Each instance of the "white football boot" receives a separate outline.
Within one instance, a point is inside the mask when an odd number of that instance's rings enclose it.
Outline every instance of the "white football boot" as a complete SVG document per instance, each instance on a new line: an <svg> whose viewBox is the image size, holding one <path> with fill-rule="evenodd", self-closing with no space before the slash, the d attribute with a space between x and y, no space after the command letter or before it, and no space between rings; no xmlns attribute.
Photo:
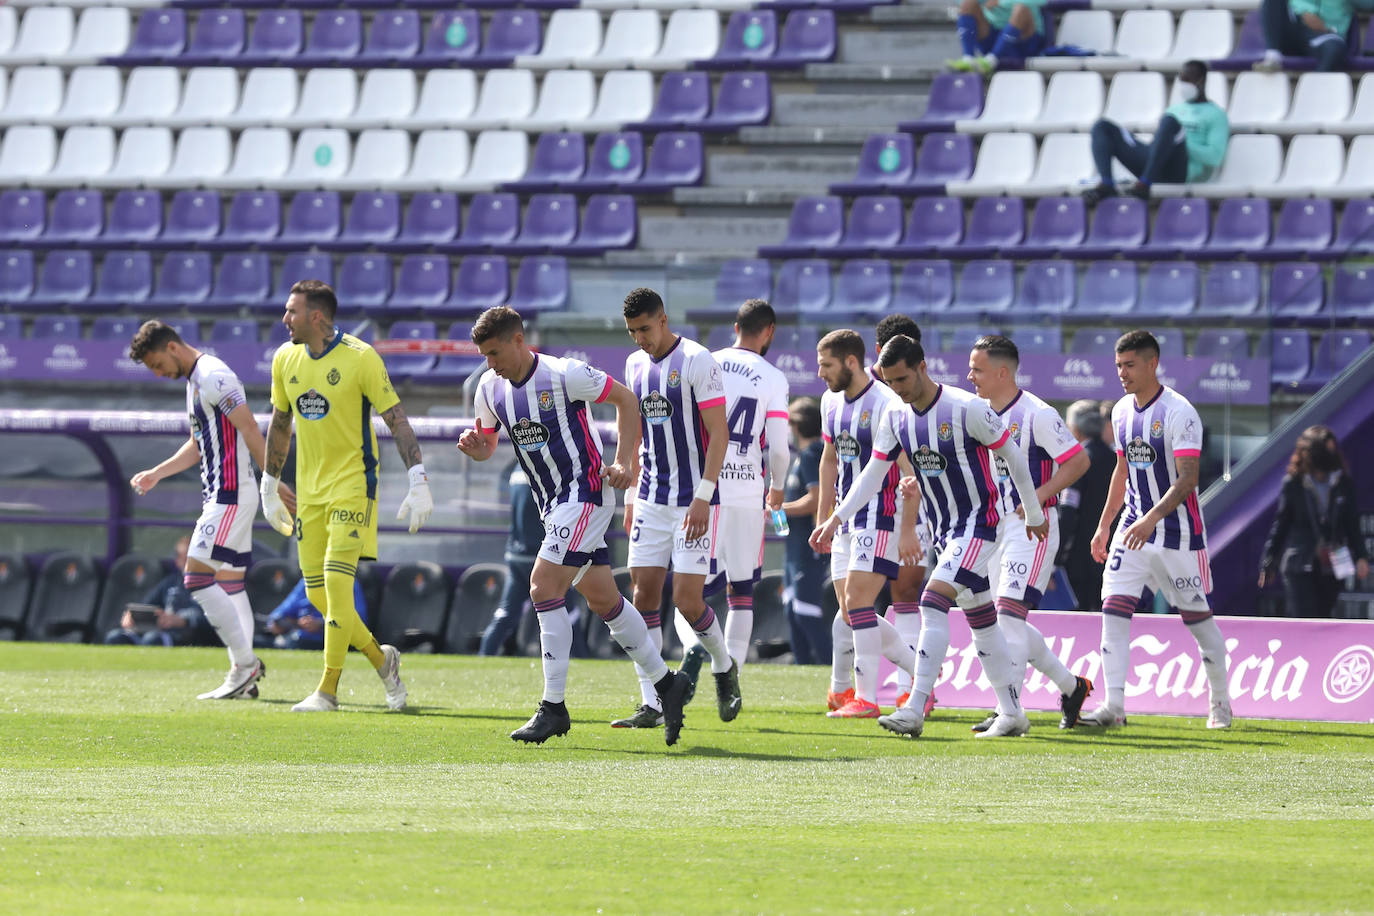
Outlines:
<svg viewBox="0 0 1374 916"><path fill-rule="evenodd" d="M292 707L292 712L333 712L338 710L338 703L336 697L316 691Z"/></svg>
<svg viewBox="0 0 1374 916"><path fill-rule="evenodd" d="M1230 728L1232 724L1232 713L1230 703L1228 698L1215 699L1211 704L1209 716L1206 725L1207 729L1223 729Z"/></svg>
<svg viewBox="0 0 1374 916"><path fill-rule="evenodd" d="M1125 726L1127 722L1126 716L1122 713L1118 712L1103 704L1093 711L1079 718L1078 724L1096 727L1111 728Z"/></svg>
<svg viewBox="0 0 1374 916"><path fill-rule="evenodd" d="M232 665L222 684L216 689L198 695L197 700L207 700L232 699L245 697L256 698L257 694L254 684L266 674L265 665L255 657L252 663L244 666Z"/></svg>
<svg viewBox="0 0 1374 916"><path fill-rule="evenodd" d="M924 718L921 711L907 706L896 709L892 714L879 716L877 721L881 727L896 734L919 738L923 732Z"/></svg>
<svg viewBox="0 0 1374 916"><path fill-rule="evenodd" d="M382 645L381 649L385 657L385 664L376 671L385 686L387 708L391 711L399 711L405 709L407 701L407 691L399 675L400 663L400 651L391 645Z"/></svg>
<svg viewBox="0 0 1374 916"><path fill-rule="evenodd" d="M991 725L985 730L975 734L975 738L1012 737L1019 737L1027 734L1031 726L1028 717L1023 713L1017 716L1002 714L997 715Z"/></svg>

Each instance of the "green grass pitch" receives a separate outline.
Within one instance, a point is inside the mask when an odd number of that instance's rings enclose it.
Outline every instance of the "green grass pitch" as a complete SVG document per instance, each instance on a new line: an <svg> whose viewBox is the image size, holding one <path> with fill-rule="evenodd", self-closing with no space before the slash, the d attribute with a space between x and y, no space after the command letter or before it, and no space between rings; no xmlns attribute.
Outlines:
<svg viewBox="0 0 1374 916"><path fill-rule="evenodd" d="M381 686L361 656L349 656L338 714L292 715L288 706L314 689L319 654L264 652L269 669L260 701L196 702L195 694L219 684L223 651L3 644L0 648L0 907L4 913L363 913L378 916L418 912L695 913L1348 913L1374 910L1374 726L1240 720L1230 732L1208 732L1201 719L1137 718L1118 733L1059 732L1056 717L1036 713L1027 738L979 742L969 734L978 712L939 709L918 742L887 735L872 721L829 721L817 710L826 686L824 669L753 664L744 671L745 712L729 726L716 719L710 681L691 707L680 745L666 750L661 733L612 730L607 722L635 705L635 683L629 663L574 661L568 689L573 731L541 747L517 746L506 736L534 710L541 684L538 660L408 655L403 668L413 709L385 715Z"/></svg>

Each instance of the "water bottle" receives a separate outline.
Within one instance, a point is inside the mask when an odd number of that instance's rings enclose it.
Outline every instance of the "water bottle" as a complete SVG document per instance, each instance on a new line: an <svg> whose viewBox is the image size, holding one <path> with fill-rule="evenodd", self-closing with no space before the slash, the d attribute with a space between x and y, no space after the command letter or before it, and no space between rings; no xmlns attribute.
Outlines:
<svg viewBox="0 0 1374 916"><path fill-rule="evenodd" d="M770 511L773 526L776 534L780 536L785 536L789 534L790 528L785 512L781 509L776 509Z"/></svg>

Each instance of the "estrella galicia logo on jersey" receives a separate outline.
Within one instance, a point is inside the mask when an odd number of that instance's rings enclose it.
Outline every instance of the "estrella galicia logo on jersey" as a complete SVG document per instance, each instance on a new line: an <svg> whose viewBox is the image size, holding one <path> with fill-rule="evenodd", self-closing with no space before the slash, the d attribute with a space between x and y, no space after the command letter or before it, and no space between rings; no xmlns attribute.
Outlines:
<svg viewBox="0 0 1374 916"><path fill-rule="evenodd" d="M1138 436L1126 444L1125 456L1129 466L1136 469L1147 469L1153 464L1157 456L1155 449L1147 442Z"/></svg>
<svg viewBox="0 0 1374 916"><path fill-rule="evenodd" d="M913 464L918 473L925 477L937 477L943 474L948 464L946 458L937 451L932 451L928 445L923 445L913 454Z"/></svg>
<svg viewBox="0 0 1374 916"><path fill-rule="evenodd" d="M862 428L866 428L870 426L871 422L871 411L867 410L863 410L858 419L858 425Z"/></svg>
<svg viewBox="0 0 1374 916"><path fill-rule="evenodd" d="M679 387L681 383L681 377L680 373L676 368L669 371L667 378L667 383L669 387Z"/></svg>
<svg viewBox="0 0 1374 916"><path fill-rule="evenodd" d="M341 376L337 368L331 368L326 378L328 382L331 386L337 385L341 378Z"/></svg>
<svg viewBox="0 0 1374 916"><path fill-rule="evenodd" d="M511 430L512 440L517 447L526 452L533 452L545 447L549 441L549 429L543 424L523 417Z"/></svg>
<svg viewBox="0 0 1374 916"><path fill-rule="evenodd" d="M952 425L948 422L941 422L937 429L937 433L940 439L944 441L948 441L952 439Z"/></svg>
<svg viewBox="0 0 1374 916"><path fill-rule="evenodd" d="M189 423L191 434L196 437L202 436L203 429L202 425L198 417L194 414L189 414Z"/></svg>
<svg viewBox="0 0 1374 916"><path fill-rule="evenodd" d="M312 420L318 420L323 418L328 414L330 407L329 401L315 389L311 389L297 397L296 404L297 412L303 419Z"/></svg>
<svg viewBox="0 0 1374 916"><path fill-rule="evenodd" d="M670 400L660 392L653 392L640 401L641 415L651 424L659 425L667 422L673 416L673 406Z"/></svg>
<svg viewBox="0 0 1374 916"><path fill-rule="evenodd" d="M1163 424L1161 420L1155 419L1151 425L1150 432L1152 437L1160 437L1163 433Z"/></svg>
<svg viewBox="0 0 1374 916"><path fill-rule="evenodd" d="M833 443L836 454L843 462L854 462L859 459L861 450L859 441L845 430L834 438Z"/></svg>
<svg viewBox="0 0 1374 916"><path fill-rule="evenodd" d="M1003 458L999 455L994 455L994 460L996 473L999 479L1007 479L1011 477L1009 466Z"/></svg>
<svg viewBox="0 0 1374 916"><path fill-rule="evenodd" d="M540 390L537 395L538 404L542 411L550 411L553 407L553 395L551 390Z"/></svg>

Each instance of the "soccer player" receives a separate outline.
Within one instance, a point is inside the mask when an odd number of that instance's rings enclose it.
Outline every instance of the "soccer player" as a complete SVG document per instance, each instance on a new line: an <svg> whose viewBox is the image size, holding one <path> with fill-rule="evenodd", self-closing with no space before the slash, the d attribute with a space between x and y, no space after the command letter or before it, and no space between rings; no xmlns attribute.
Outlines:
<svg viewBox="0 0 1374 916"><path fill-rule="evenodd" d="M729 655L742 670L749 650L753 624L753 588L761 570L764 541L765 504L769 511L781 509L789 462L788 383L784 375L764 359L777 327L772 307L760 298L744 301L736 315L734 344L712 353L723 374L729 442L718 483L719 505L712 507L713 570L726 576L728 611L724 632ZM684 645L690 646L682 668L693 678L708 654L682 620L677 628Z"/></svg>
<svg viewBox="0 0 1374 916"><path fill-rule="evenodd" d="M1151 333L1140 329L1121 336L1115 346L1117 372L1125 393L1111 413L1118 462L1091 547L1094 559L1105 564L1103 592L1102 668L1107 687L1106 703L1080 719L1083 724L1110 727L1125 725L1125 684L1129 669L1131 617L1146 588L1160 592L1179 613L1197 641L1210 689L1208 728L1228 728L1232 722L1227 673L1227 650L1207 597L1212 587L1204 523L1196 493L1203 433L1201 419L1189 401L1158 381L1159 344ZM1111 524L1125 505L1124 514L1108 545Z"/></svg>
<svg viewBox="0 0 1374 916"><path fill-rule="evenodd" d="M317 689L291 709L298 712L336 711L338 685L349 646L364 653L384 684L388 710L404 710L408 693L399 675L400 653L394 646L380 646L354 609L354 581L359 560L377 558L377 489L378 447L370 416L374 408L389 426L409 475L410 487L397 516L409 519L412 534L429 518L433 505L419 446L379 355L372 347L335 326L337 300L334 291L322 281L304 280L292 285L282 318L291 338L277 350L272 363L272 415L262 482L262 506L266 520L285 535L293 532L291 515L276 495L277 483L291 442L293 416L296 422L298 506L294 526L300 564L309 600L325 617L324 672Z"/></svg>
<svg viewBox="0 0 1374 916"><path fill-rule="evenodd" d="M1093 685L1087 679L1073 675L1058 657L1050 652L1040 631L1027 620L1030 611L1038 608L1052 575L1060 540L1057 504L1061 492L1079 479L1087 470L1091 460L1053 407L1016 384L1019 352L1014 342L998 334L977 339L970 355L968 377L978 397L986 401L1007 426L1011 441L1028 460L1031 480L1049 526L1045 540L1026 538L1024 513L1018 491L1011 484L1010 468L1000 456L995 460L1000 516L990 567L995 573L995 605L1014 668L1014 684L1021 685L1029 662L1060 689L1061 728L1072 728ZM976 732L986 731L995 722L995 714L972 728Z"/></svg>
<svg viewBox="0 0 1374 916"><path fill-rule="evenodd" d="M997 697L998 720L978 737L1023 735L1030 725L1022 709L1006 642L998 626L987 573L998 521L998 491L992 468L992 455L1002 457L1025 507L1027 535L1043 541L1049 528L1035 494L1026 460L995 412L972 393L939 385L928 376L921 344L902 334L889 341L878 360L888 385L909 409L888 411L883 424L875 430L872 456L856 483L830 519L813 533L814 542L826 542L845 519L853 517L890 475L892 463L899 451L909 455L938 556L922 597L922 625L915 682L907 704L878 722L890 731L919 738L924 724L924 704L945 659L948 646L948 612L958 598L964 608L983 670Z"/></svg>
<svg viewBox="0 0 1374 916"><path fill-rule="evenodd" d="M250 457L265 467L265 440L248 405L241 381L224 362L185 343L175 329L158 320L144 322L131 341L129 356L163 378L186 379L190 437L173 455L151 469L140 471L129 482L137 495L144 495L164 479L199 465L202 485L202 510L193 531L184 569L184 584L229 651L230 670L217 689L198 695L198 699L229 699L258 696L256 682L265 675L265 667L253 652L254 616L244 588L244 573L251 559L252 531L258 499ZM273 488L285 505L294 506L294 494L283 484Z"/></svg>
<svg viewBox="0 0 1374 916"><path fill-rule="evenodd" d="M487 309L472 327L471 337L489 365L479 382L475 399L476 429L465 431L458 440L458 448L477 461L489 460L496 447L499 428L507 430L540 508L545 534L530 577L530 595L539 621L544 677L544 695L532 719L511 734L513 740L539 743L570 730L570 718L564 700L573 633L564 598L570 587L576 587L611 630L612 635L653 681L664 717L666 744L677 742L689 681L686 675L671 672L652 643L640 613L625 613L626 602L618 592L610 569L605 533L614 514L615 500L610 488L625 489L634 481L634 458L640 436L635 395L604 372L577 360L535 355L526 344L522 317L514 310L504 306ZM603 464L600 438L588 417L587 401L612 403L617 413L617 450L610 464Z"/></svg>
<svg viewBox="0 0 1374 916"><path fill-rule="evenodd" d="M920 552L915 532L916 504L898 507L898 468L892 467L875 489L846 519L835 540L810 538L813 550L831 553L831 576L844 622L853 633L846 641L842 630L835 635L827 716L839 718L873 718L879 715L877 700L879 655L886 655L897 667L913 674L916 662L914 650L901 639L894 625L876 615L873 605L885 582L896 577L901 558L914 558ZM875 435L889 412L902 406L889 387L870 378L863 370L864 342L856 332L843 328L829 333L818 342L818 376L828 385L821 402L823 450L820 467L819 518L828 518L835 503L852 493L861 469L869 460ZM852 677L853 693L845 687Z"/></svg>
<svg viewBox="0 0 1374 916"><path fill-rule="evenodd" d="M639 349L626 359L626 384L638 401L641 422L640 481L635 500L626 506L625 527L630 539L628 557L635 605L647 624L656 652L663 650L659 610L669 562L674 569L673 600L711 656L711 669L716 681L718 710L721 721L733 721L742 707L737 665L729 654L720 625L702 596L712 554L711 507L718 503L717 484L729 443L725 409L725 391L719 366L705 347L670 331L662 298L652 289L636 288L627 295L622 309L627 330ZM637 663L642 703L633 715L613 722L614 727L654 727L665 722L652 672Z"/></svg>

